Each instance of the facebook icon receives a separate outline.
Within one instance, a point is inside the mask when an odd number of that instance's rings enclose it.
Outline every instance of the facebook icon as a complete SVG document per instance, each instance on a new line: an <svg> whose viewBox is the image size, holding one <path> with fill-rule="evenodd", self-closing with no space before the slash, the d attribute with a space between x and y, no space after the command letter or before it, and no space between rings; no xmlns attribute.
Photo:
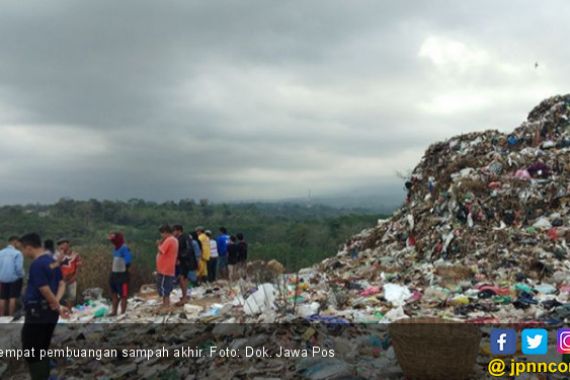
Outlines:
<svg viewBox="0 0 570 380"><path fill-rule="evenodd" d="M495 355L510 355L516 353L516 344L517 338L515 329L494 329L491 331L490 342L491 353Z"/></svg>

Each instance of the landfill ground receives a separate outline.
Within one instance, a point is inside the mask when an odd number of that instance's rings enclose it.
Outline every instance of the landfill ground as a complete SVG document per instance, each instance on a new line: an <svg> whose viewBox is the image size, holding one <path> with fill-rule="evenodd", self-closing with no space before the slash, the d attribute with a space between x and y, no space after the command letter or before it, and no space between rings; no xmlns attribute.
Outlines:
<svg viewBox="0 0 570 380"><path fill-rule="evenodd" d="M388 219L379 221L378 225L355 236L358 254L354 255L348 248L312 267L290 274L276 261L268 263L250 263L247 280L231 283L224 281L192 289L190 303L158 314L158 297L153 287L145 287L128 301L128 314L120 317L107 317L108 304L95 289L86 294L90 302L75 309L71 319L59 325L52 345L149 347L155 344L176 348L182 345L225 348L270 346L273 351L281 347L310 348L315 346L335 350L335 358L326 357L237 360L215 357L205 357L184 361L173 359L118 360L70 359L57 361L53 372L65 379L91 378L96 379L148 378L165 379L406 379L388 329L395 321L418 319L429 327L436 319L482 327L482 340L475 339L477 358L470 379L492 378L485 369L489 359L488 327L493 326L545 326L551 329L564 325L570 317L569 204L570 196L570 95L547 98L531 111L526 121L509 133L490 131L470 133L431 145L407 182L408 200ZM2 324L1 346L18 345L21 320ZM0 364L0 377L26 378L23 363L13 361ZM568 376L540 374L517 378L538 379L562 379ZM440 361L452 364L462 354L459 349ZM546 361L561 361L552 343ZM424 351L437 350L438 336L431 345L418 347ZM172 300L181 297L178 290Z"/></svg>

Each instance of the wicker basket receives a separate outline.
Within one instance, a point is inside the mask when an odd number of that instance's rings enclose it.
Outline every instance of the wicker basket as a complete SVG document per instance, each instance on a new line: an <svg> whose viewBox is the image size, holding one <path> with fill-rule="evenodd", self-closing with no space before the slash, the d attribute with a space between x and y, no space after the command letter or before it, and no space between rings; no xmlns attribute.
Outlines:
<svg viewBox="0 0 570 380"><path fill-rule="evenodd" d="M390 325L389 329L398 361L407 379L446 380L461 380L466 378L472 373L480 347L481 335L479 327L472 325L453 322L432 318L419 318L399 321Z"/></svg>

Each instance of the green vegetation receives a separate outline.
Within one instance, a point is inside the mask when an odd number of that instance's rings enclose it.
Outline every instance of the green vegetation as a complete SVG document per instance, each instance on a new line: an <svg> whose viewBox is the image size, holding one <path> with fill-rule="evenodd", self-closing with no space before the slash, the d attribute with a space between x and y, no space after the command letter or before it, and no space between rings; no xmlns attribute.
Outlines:
<svg viewBox="0 0 570 380"><path fill-rule="evenodd" d="M159 237L157 227L162 223L183 224L188 231L199 225L203 225L217 235L219 226L225 226L232 233L243 232L248 242L251 259L277 259L291 271L311 265L336 253L339 247L353 234L373 225L380 216L369 211L338 209L319 205L310 207L306 205L285 203L212 204L207 201L182 200L178 202L157 203L134 199L127 202L90 200L84 201L63 199L52 205L0 206L0 237L5 239L10 235L34 231L40 233L43 238L57 239L63 236L71 239L75 248L84 257L84 282L79 284L82 289L92 286L106 287L111 246L106 240L107 234L115 230L124 232L128 243L134 254L133 275L136 279L132 286L151 281L155 257L155 242ZM87 273L95 278L87 281Z"/></svg>

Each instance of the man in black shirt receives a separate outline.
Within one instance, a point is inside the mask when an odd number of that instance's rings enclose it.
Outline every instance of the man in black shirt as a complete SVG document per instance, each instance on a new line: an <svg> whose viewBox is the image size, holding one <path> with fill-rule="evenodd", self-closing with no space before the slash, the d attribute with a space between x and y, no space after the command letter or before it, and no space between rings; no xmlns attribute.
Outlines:
<svg viewBox="0 0 570 380"><path fill-rule="evenodd" d="M176 306L181 306L185 304L189 298L187 294L188 288L188 274L192 268L191 261L195 259L191 244L188 243L188 238L184 233L182 225L173 225L173 234L178 240L179 244L176 270L182 294L181 299L176 304Z"/></svg>
<svg viewBox="0 0 570 380"><path fill-rule="evenodd" d="M238 262L238 250L237 239L235 235L231 235L229 244L227 245L228 265L228 277L230 281L234 281L236 278L236 270Z"/></svg>
<svg viewBox="0 0 570 380"><path fill-rule="evenodd" d="M243 233L238 233L237 236L238 244L237 242L238 251L237 260L238 274L241 278L245 278L247 273L246 272L246 264L248 252L248 245L244 238Z"/></svg>

